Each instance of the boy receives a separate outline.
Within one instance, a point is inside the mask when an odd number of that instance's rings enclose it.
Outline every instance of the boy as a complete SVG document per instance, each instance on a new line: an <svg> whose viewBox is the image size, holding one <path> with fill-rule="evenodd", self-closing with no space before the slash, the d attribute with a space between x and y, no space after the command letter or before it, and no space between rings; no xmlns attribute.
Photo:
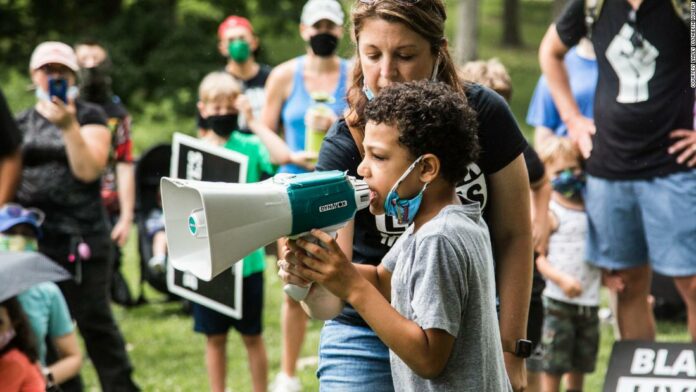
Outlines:
<svg viewBox="0 0 696 392"><path fill-rule="evenodd" d="M538 256L536 263L538 269L547 280L543 296L545 309L543 330L542 389L549 392L558 391L561 376L568 372L566 391L582 391L584 374L594 372L598 349L599 337L598 307L601 270L585 262L585 251L588 226L582 195L585 183L580 152L570 139L553 136L540 149L540 156L550 174L553 190L549 216L551 232L547 254Z"/></svg>
<svg viewBox="0 0 696 392"><path fill-rule="evenodd" d="M392 374L396 391L510 391L511 386L506 376L496 315L492 254L488 230L481 216L478 204L462 204L454 185L465 176L467 165L476 159L479 149L476 131L476 114L467 105L465 99L444 84L422 81L398 84L386 88L366 106L365 156L357 171L371 188L370 213L396 216L401 222L411 224L377 267L351 263L330 236L318 230L311 233L321 241L322 247L300 239L289 244L291 251L287 260L279 262L283 271L317 283L354 307L390 349Z"/></svg>
<svg viewBox="0 0 696 392"><path fill-rule="evenodd" d="M226 349L227 333L230 327L234 327L241 335L248 354L253 387L255 392L266 391L267 373L267 358L262 333L263 287L263 272L265 265L264 251L261 247L243 259L243 319L237 320L197 304L193 304L194 331L206 334L206 360L211 391L220 392L225 391L226 365ZM207 75L200 84L199 93L198 109L206 130L203 139L211 143L243 154L248 157L247 182L255 182L260 180L262 173L272 175L275 170L267 151L255 135L238 132L238 116L240 107L250 113L251 109L241 92L241 86L232 76L225 72L214 72Z"/></svg>

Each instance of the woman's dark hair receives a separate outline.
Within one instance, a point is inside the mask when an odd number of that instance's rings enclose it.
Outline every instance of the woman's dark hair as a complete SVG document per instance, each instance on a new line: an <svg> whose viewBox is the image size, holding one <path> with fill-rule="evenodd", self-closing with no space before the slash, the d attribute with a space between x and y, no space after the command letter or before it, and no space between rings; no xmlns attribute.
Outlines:
<svg viewBox="0 0 696 392"><path fill-rule="evenodd" d="M468 165L477 160L480 149L478 139L476 114L467 104L465 96L444 83L427 81L414 81L405 83L399 83L382 89L378 95L366 105L364 113L366 121L394 126L399 130L399 143L406 147L414 159L426 153L434 154L440 160L442 177L450 183L455 184L464 178L468 171Z"/></svg>
<svg viewBox="0 0 696 392"><path fill-rule="evenodd" d="M437 71L437 80L451 86L454 90L463 94L464 88L458 76L457 69L445 45L446 40L445 35L446 8L442 0L422 0L412 3L402 0L375 0L371 5L356 1L351 13L351 19L353 27L352 38L356 46L356 53L352 83L347 95L349 110L346 116L347 124L351 127L357 129L362 133L365 125L364 110L367 100L363 91L364 79L359 52L358 54L360 35L366 21L373 18L380 19L393 23L401 23L427 40L430 44L432 54L439 59L439 67Z"/></svg>
<svg viewBox="0 0 696 392"><path fill-rule="evenodd" d="M5 307L8 313L11 323L16 335L4 349L0 351L0 356L11 349L15 348L27 356L31 362L35 362L39 360L39 356L37 347L36 338L29 322L19 302L16 297L12 297L0 303L0 307Z"/></svg>

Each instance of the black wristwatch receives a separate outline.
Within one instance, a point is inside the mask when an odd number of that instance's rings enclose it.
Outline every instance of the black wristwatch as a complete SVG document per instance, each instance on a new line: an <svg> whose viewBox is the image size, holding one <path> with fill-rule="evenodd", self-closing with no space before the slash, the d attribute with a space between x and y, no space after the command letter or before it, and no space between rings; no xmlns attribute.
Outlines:
<svg viewBox="0 0 696 392"><path fill-rule="evenodd" d="M523 358L527 358L531 356L532 352L533 346L531 341L526 339L519 339L515 341L514 350L506 347L504 350L513 354L518 357Z"/></svg>
<svg viewBox="0 0 696 392"><path fill-rule="evenodd" d="M531 341L526 339L517 339L515 346L515 350L514 354L521 358L527 358L531 356L533 346Z"/></svg>

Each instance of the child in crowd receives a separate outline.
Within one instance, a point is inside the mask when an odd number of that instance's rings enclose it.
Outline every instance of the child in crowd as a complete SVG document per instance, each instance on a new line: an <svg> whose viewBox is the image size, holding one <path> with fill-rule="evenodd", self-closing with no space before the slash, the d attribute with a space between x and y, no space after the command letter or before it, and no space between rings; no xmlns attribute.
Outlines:
<svg viewBox="0 0 696 392"><path fill-rule="evenodd" d="M33 335L28 321L16 296L0 301L0 381L0 392L42 392L47 389L38 364L38 351L36 345L36 339Z"/></svg>
<svg viewBox="0 0 696 392"><path fill-rule="evenodd" d="M227 333L230 327L234 327L241 335L247 351L254 392L266 391L267 375L267 357L262 332L263 297L265 258L264 251L261 247L243 259L243 318L238 320L198 304L193 304L194 331L207 335L206 350L206 360L211 391L220 392L225 391L226 371L226 351ZM247 99L241 93L241 86L232 76L225 72L214 72L207 75L202 81L199 87L199 100L197 104L204 130L202 139L212 144L238 152L248 157L247 182L255 182L261 179L262 174L272 175L275 171L274 160L256 135L239 132L238 115L242 110L247 119L253 119L252 111Z"/></svg>
<svg viewBox="0 0 696 392"><path fill-rule="evenodd" d="M74 326L64 297L58 286L52 282L43 282L33 286L19 294L17 298L29 322L34 335L39 359L46 382L50 385L54 383L61 384L77 375L80 371L82 360L82 353L79 346ZM41 234L40 226L44 219L44 215L42 211L32 208L26 209L17 204L9 203L0 207L0 251L37 252L37 239ZM47 337L57 352L57 360L51 364L47 363Z"/></svg>
<svg viewBox="0 0 696 392"><path fill-rule="evenodd" d="M396 216L403 224L411 224L378 266L353 264L344 255L333 238L317 229L311 233L321 241L322 247L303 240L290 241L286 261L280 261L282 278L292 283L315 282L354 307L390 349L392 373L395 391L507 391L512 389L505 372L495 305L495 285L490 238L478 204L463 204L454 187L467 173L467 166L476 159L479 150L475 112L468 106L464 98L442 83L421 81L396 84L383 89L366 107L365 156L357 171L371 188L370 213Z"/></svg>
<svg viewBox="0 0 696 392"><path fill-rule="evenodd" d="M547 254L538 256L536 263L538 269L546 279L546 287L543 293L544 301L543 356L542 365L544 373L542 379L543 390L547 392L558 391L561 377L568 373L566 391L582 391L584 374L594 372L599 342L599 330L598 311L601 270L585 262L585 252L588 223L582 196L585 182L580 152L570 139L555 136L548 139L538 152L550 175L553 189L549 216L551 232Z"/></svg>

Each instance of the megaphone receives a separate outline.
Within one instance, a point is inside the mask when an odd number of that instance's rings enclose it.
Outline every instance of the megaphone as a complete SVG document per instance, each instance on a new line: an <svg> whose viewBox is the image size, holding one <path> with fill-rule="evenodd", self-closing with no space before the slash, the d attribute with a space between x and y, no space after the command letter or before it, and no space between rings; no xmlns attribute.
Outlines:
<svg viewBox="0 0 696 392"><path fill-rule="evenodd" d="M298 174L279 174L265 181L249 184L197 181L176 179L165 177L161 178L161 191L170 261L174 268L188 272L207 282L255 250L283 237L298 238L317 228L334 233L352 219L357 211L369 206L370 192L365 182L339 171L327 171ZM310 288L286 285L285 292L296 300L303 300Z"/></svg>

